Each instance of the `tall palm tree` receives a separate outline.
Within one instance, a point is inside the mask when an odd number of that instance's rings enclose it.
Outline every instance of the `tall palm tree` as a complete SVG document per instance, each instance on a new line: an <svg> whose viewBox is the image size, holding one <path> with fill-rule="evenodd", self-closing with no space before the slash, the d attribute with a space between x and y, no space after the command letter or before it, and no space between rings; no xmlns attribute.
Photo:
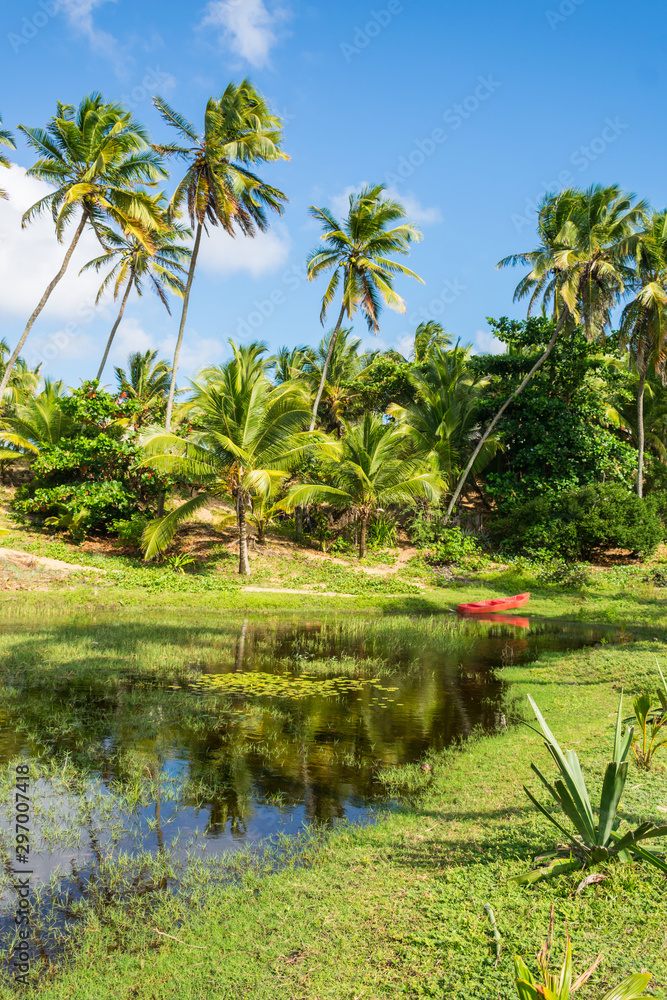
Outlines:
<svg viewBox="0 0 667 1000"><path fill-rule="evenodd" d="M263 97L246 78L240 85L230 83L220 99L209 98L204 118L204 132L200 132L160 97L154 98L154 103L166 123L178 131L181 144L161 144L154 148L164 156L176 156L186 161L188 167L172 198L171 211L175 215L186 205L195 237L183 302L183 307L172 368L172 378L166 416L166 429L170 431L179 358L186 322L192 285L203 234L208 224L221 227L233 237L237 230L249 238L268 229L267 209L281 214L286 197L281 191L265 183L250 169L250 165L288 158L282 150L282 121L272 113Z"/></svg>
<svg viewBox="0 0 667 1000"><path fill-rule="evenodd" d="M404 425L416 456L422 459L441 476L449 490L453 489L470 452L474 436L479 427L479 412L482 395L490 380L474 376L469 369L470 349L457 347L448 353L435 348L424 371L414 371L408 376L415 391L415 401L404 407L392 404L387 412ZM473 475L482 471L500 447L497 438L489 437L480 451L472 469Z"/></svg>
<svg viewBox="0 0 667 1000"><path fill-rule="evenodd" d="M638 457L636 490L639 497L643 495L645 435L644 402L646 383L649 365L652 361L656 371L664 374L667 357L667 212L653 212L646 227L638 236L634 258L635 272L632 281L633 298L626 306L622 314L620 328L622 341L629 345L638 372L638 387L636 405L636 438Z"/></svg>
<svg viewBox="0 0 667 1000"><path fill-rule="evenodd" d="M401 203L384 195L385 185L366 186L358 193L350 195L348 214L342 226L328 209L311 206L310 215L322 224L324 231L321 238L326 243L326 248L312 250L307 259L308 278L312 281L324 272L334 270L323 298L320 319L323 325L328 310L342 281L342 303L338 319L330 339L328 355L322 367L320 385L313 404L310 429L314 428L332 354L345 317L351 320L357 309L361 309L372 333L380 331L378 319L383 303L398 312L405 313L405 301L393 290L394 274L402 274L423 281L417 274L390 258L395 254L408 254L410 243L421 240L421 232L408 221L389 229L396 222L405 218L405 211Z"/></svg>
<svg viewBox="0 0 667 1000"><path fill-rule="evenodd" d="M162 220L155 201L139 187L167 176L157 156L151 149L146 131L122 105L105 103L99 93L93 93L82 100L78 108L58 103L56 113L44 130L19 126L31 148L39 153L40 159L27 171L28 175L55 185L55 189L30 208L23 216L24 226L47 210L52 214L58 240L62 242L67 226L80 214L76 230L60 269L48 286L27 324L11 356L0 386L1 399L14 365L33 326L55 288L64 275L86 226L90 225L98 233L111 219L125 232L148 244L147 230L160 227Z"/></svg>
<svg viewBox="0 0 667 1000"><path fill-rule="evenodd" d="M543 198L538 215L539 245L534 250L509 256L499 262L498 267L524 264L532 269L518 284L514 294L515 301L529 297L528 316L539 302L544 310L553 308L553 331L547 347L517 388L500 408L482 435L452 495L445 518L450 517L465 482L487 440L507 409L549 357L560 334L568 327L580 322L591 339L603 333L609 324L611 311L625 291L626 282L633 277L629 261L638 227L646 216L645 202L634 203L634 195L623 192L616 186L605 187L594 185L585 191L570 189Z"/></svg>
<svg viewBox="0 0 667 1000"><path fill-rule="evenodd" d="M371 516L384 506L395 503L411 503L416 497L423 496L435 504L440 498L442 483L440 476L421 461L408 455L405 428L396 424L385 424L380 416L367 413L359 424L346 424L339 459L323 466L323 481L295 486L289 493L285 506L287 510L316 501L330 502L333 506L352 510L359 521L359 559L366 555L367 528Z"/></svg>
<svg viewBox="0 0 667 1000"><path fill-rule="evenodd" d="M148 281L170 316L171 310L166 290L182 297L184 293L184 282L182 278L187 272L183 264L190 259L190 248L179 241L187 237L190 231L185 227L175 223L149 233L149 245L134 235L126 234L107 228L101 229L100 234L106 253L92 260L82 268L81 273L90 269L99 271L106 266L110 268L97 294L96 306L112 284L114 302L122 294L120 308L110 333L96 378L100 381L117 331L122 321L132 288L141 297L144 290L144 282Z"/></svg>
<svg viewBox="0 0 667 1000"><path fill-rule="evenodd" d="M133 421L134 427L139 427L148 422L154 422L157 418L156 412L166 403L171 379L171 369L166 361L158 358L158 350L148 351L144 353L136 352L129 355L127 371L119 367L115 368L119 395L136 405Z"/></svg>
<svg viewBox="0 0 667 1000"><path fill-rule="evenodd" d="M15 141L13 136L10 131L0 128L0 146L6 147L12 149L16 149ZM7 157L0 152L0 165L10 169L11 163ZM0 198L7 199L7 193L0 187ZM0 127L2 124L2 118L0 115Z"/></svg>
<svg viewBox="0 0 667 1000"><path fill-rule="evenodd" d="M303 431L309 416L308 396L302 387L295 383L273 386L266 376L266 364L258 350L243 350L232 344L234 354L231 360L221 367L210 368L193 383L193 395L187 406L188 417L198 427L187 438L165 431L151 432L144 441L145 457L144 463L162 471L196 477L205 486L202 491L173 511L151 523L144 533L145 558L150 559L164 551L173 538L178 526L215 497L230 499L234 505L239 538L239 574L250 574L248 554L246 513L255 498L266 501L274 494L276 485L282 482L315 443L323 441L323 436Z"/></svg>

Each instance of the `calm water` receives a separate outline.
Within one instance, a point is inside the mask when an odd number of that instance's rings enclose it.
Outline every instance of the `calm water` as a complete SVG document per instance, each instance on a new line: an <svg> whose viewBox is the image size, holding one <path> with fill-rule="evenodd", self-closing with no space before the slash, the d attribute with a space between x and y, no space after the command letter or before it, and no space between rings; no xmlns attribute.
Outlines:
<svg viewBox="0 0 667 1000"><path fill-rule="evenodd" d="M53 769L34 787L33 864L37 880L47 880L54 872L89 871L104 858L128 852L169 850L173 858L217 854L310 824L365 819L388 795L377 774L383 768L420 760L426 752L444 747L480 726L488 730L504 725L511 708L511 692L503 678L503 666L531 662L548 650L570 650L597 643L606 632L594 627L521 618L474 621L445 616L276 622L253 618L165 628L157 641L140 620L92 621L43 628L35 638L34 627L0 633L4 683L0 688L0 766L19 756L50 761ZM106 656L115 678L89 664L85 651ZM49 664L49 671L23 670L26 655ZM0 811L5 856L10 819Z"/></svg>

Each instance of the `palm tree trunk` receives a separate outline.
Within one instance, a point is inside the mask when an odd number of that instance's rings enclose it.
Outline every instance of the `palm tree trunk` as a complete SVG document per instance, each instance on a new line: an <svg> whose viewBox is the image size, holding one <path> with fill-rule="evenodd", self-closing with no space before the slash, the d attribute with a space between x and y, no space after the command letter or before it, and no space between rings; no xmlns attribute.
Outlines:
<svg viewBox="0 0 667 1000"><path fill-rule="evenodd" d="M295 507L295 542L300 545L303 535L304 509L300 504L299 506Z"/></svg>
<svg viewBox="0 0 667 1000"><path fill-rule="evenodd" d="M311 421L309 429L310 433L314 430L317 419L318 410L325 384L329 366L335 345L344 319L346 307L344 302L337 322L331 336L326 358L323 368L319 386L313 406Z"/></svg>
<svg viewBox="0 0 667 1000"><path fill-rule="evenodd" d="M3 398L13 369L28 336L33 326L46 304L51 294L66 272L75 249L83 232L88 219L88 212L85 208L73 239L66 253L60 270L48 286L38 305L32 314L17 345L9 359L0 384L0 399Z"/></svg>
<svg viewBox="0 0 667 1000"><path fill-rule="evenodd" d="M239 575L250 575L251 573L248 555L247 525L245 513L245 503L243 491L239 490L237 501L237 518L239 534Z"/></svg>
<svg viewBox="0 0 667 1000"><path fill-rule="evenodd" d="M121 305L119 313L109 336L97 376L97 381L101 380L102 374L107 361L110 350L117 331L122 320L132 286L134 275L131 273Z"/></svg>
<svg viewBox="0 0 667 1000"><path fill-rule="evenodd" d="M184 295L182 313L173 362L170 387L166 410L165 427L167 432L171 431L171 423L176 384L179 357L182 344L188 311L190 295L195 272L196 264L200 247L203 228L201 221L198 226Z"/></svg>
<svg viewBox="0 0 667 1000"><path fill-rule="evenodd" d="M366 556L367 536L367 528L369 517L369 515L363 515L360 519L359 551L359 558L362 559Z"/></svg>
<svg viewBox="0 0 667 1000"><path fill-rule="evenodd" d="M512 401L519 395L534 375L539 370L549 357L563 328L569 313L565 308L555 328L546 350L517 388L508 398L498 411L493 419L484 432L473 453L464 471L461 476L447 509L444 520L445 525L449 520L454 507L457 502L464 485L484 444L500 420Z"/></svg>
<svg viewBox="0 0 667 1000"><path fill-rule="evenodd" d="M638 388L637 406L638 452L637 493L638 497L643 498L643 482L644 460L645 440L644 417L644 401L647 367L644 363L640 369L639 390Z"/></svg>

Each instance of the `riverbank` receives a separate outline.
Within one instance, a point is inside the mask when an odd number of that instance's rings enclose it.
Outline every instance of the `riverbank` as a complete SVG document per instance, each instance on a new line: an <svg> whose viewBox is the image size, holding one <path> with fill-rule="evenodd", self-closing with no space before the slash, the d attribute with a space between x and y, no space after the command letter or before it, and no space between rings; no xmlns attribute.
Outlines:
<svg viewBox="0 0 667 1000"><path fill-rule="evenodd" d="M430 757L426 770L411 765L388 775L393 790L404 795L402 806L370 827L339 829L318 846L312 845L298 866L260 877L251 870L238 876L236 886L211 890L201 910L175 895L156 904L154 896L87 915L71 959L48 973L37 992L44 1000L128 998L247 998L251 1000L347 998L512 996L511 959L515 951L532 958L547 931L550 906L555 905L559 946L567 925L574 942L576 968L580 971L602 950L605 957L590 985L581 990L582 1000L643 967L654 973L657 994L667 987L665 880L658 872L635 865L602 867L607 880L577 893L579 875L566 876L528 888L515 887L507 879L530 868L532 856L555 845L555 830L528 803L521 785L536 784L530 773L531 760L548 766L542 742L528 727L511 727L505 734L474 740L463 749ZM620 686L630 696L655 680L655 656L667 661L667 646L662 637L564 655L545 654L538 664L506 668L502 679L512 683L517 706L524 706L526 692L534 695L562 743L576 748L597 789L608 754ZM633 761L622 813L634 823L647 818L659 820L667 806L665 771L638 772ZM484 903L492 906L504 942L499 964ZM550 610L561 612L558 599Z"/></svg>

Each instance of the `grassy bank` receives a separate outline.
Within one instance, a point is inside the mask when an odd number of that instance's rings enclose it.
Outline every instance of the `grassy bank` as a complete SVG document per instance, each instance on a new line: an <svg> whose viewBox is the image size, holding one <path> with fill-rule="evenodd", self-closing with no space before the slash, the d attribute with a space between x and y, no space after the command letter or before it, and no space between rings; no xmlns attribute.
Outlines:
<svg viewBox="0 0 667 1000"><path fill-rule="evenodd" d="M73 956L44 980L38 994L45 1000L133 997L154 998L336 998L511 996L511 955L517 951L532 957L546 932L551 903L555 904L559 945L567 926L575 942L575 964L580 971L602 950L605 956L599 971L580 996L592 996L630 972L646 968L654 973L657 993L667 988L665 878L637 864L601 869L608 879L577 894L578 874L522 889L507 882L511 876L527 870L533 855L555 845L555 830L528 804L522 789L532 759L548 766L540 739L526 727L515 727L502 736L480 738L463 750L432 758L429 772L413 766L388 775L394 790L408 796L398 810L366 829L340 829L279 873L259 875L254 869L239 873L235 886L210 890L199 909L183 898L169 897L156 905L154 896L89 916L78 934ZM545 656L535 665L505 669L521 705L531 691L565 746L575 746L596 786L608 754L619 686L630 693L653 681L655 656L666 657L667 646L654 640L606 647L566 656ZM665 772L640 773L633 764L622 812L630 820L659 819L667 804ZM504 941L499 967L484 904L492 905Z"/></svg>

